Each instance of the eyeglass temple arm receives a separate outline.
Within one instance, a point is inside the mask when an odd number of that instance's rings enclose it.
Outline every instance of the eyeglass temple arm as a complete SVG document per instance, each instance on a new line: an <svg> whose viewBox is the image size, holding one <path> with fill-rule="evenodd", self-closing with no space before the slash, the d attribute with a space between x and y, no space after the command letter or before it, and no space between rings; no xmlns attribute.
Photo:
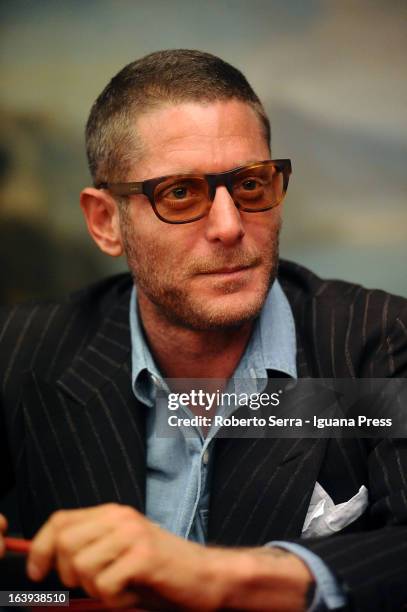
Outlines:
<svg viewBox="0 0 407 612"><path fill-rule="evenodd" d="M121 196L125 196L139 194L143 193L143 184L139 182L121 183L108 183L104 182L99 184L95 187L98 189L107 189L115 195Z"/></svg>

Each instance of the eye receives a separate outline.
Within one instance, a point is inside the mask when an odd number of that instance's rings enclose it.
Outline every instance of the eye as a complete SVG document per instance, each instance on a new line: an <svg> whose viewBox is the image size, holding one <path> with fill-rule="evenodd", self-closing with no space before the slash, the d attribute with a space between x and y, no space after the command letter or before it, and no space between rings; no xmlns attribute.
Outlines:
<svg viewBox="0 0 407 612"><path fill-rule="evenodd" d="M254 176L248 176L250 177L241 178L234 186L235 191L241 194L242 196L246 194L247 196L254 195L263 191L266 185L265 181L262 178Z"/></svg>
<svg viewBox="0 0 407 612"><path fill-rule="evenodd" d="M181 201L193 197L196 192L193 182L189 181L184 181L186 182L173 183L165 186L158 192L160 197L168 200Z"/></svg>
<svg viewBox="0 0 407 612"><path fill-rule="evenodd" d="M207 200L207 186L205 180L197 177L170 177L160 183L156 189L154 195L156 205L160 206L164 206L169 210L179 210L193 207Z"/></svg>
<svg viewBox="0 0 407 612"><path fill-rule="evenodd" d="M166 195L168 195L177 199L182 199L186 197L187 197L188 193L187 187L179 186L174 188Z"/></svg>
<svg viewBox="0 0 407 612"><path fill-rule="evenodd" d="M259 182L255 179L246 179L241 183L242 188L248 191L252 191L256 189L261 186L260 185Z"/></svg>

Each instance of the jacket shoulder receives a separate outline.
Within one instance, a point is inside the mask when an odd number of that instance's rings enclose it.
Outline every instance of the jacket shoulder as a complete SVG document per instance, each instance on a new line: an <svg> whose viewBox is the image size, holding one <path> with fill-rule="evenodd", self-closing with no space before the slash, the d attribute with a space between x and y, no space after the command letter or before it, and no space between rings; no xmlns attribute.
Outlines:
<svg viewBox="0 0 407 612"><path fill-rule="evenodd" d="M298 264L282 260L279 269L279 280L289 300L296 324L298 337L303 346L309 360L313 362L315 375L329 377L346 376L407 376L407 299L378 289L369 289L354 283L333 279L322 279L306 268Z"/></svg>
<svg viewBox="0 0 407 612"><path fill-rule="evenodd" d="M407 305L407 299L401 296L394 295L380 289L366 288L360 284L338 279L324 279L320 277L315 273L302 265L286 260L281 260L279 267L279 280L283 287L289 300L311 300L316 298L337 303L346 305L350 302L354 301L355 296L363 299L369 293L370 299L382 301L385 300L390 301L396 306L403 310Z"/></svg>
<svg viewBox="0 0 407 612"><path fill-rule="evenodd" d="M62 300L24 303L8 308L4 306L0 311L0 375L4 389L9 379L16 373L21 374L34 367L51 375L58 375L98 330L103 320L109 313L130 291L132 284L130 274L121 274L103 280L79 290Z"/></svg>

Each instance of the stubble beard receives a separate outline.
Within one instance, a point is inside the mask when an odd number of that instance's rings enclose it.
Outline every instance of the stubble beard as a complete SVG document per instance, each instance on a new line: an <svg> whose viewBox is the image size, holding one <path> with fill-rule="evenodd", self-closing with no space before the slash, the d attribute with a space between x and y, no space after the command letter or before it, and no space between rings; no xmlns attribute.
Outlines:
<svg viewBox="0 0 407 612"><path fill-rule="evenodd" d="M129 269L139 292L142 291L154 308L157 315L174 326L197 331L218 331L238 328L246 323L255 319L259 314L266 298L267 294L277 275L279 255L279 236L281 228L281 221L274 230L274 236L270 236L270 250L266 253L251 253L239 246L231 252L223 247L218 249L209 263L192 257L188 258L188 268L184 282L172 265L163 270L162 265L172 255L167 252L160 253L156 244L151 241L139 248L133 234L130 221L124 217L121 221L121 227L125 252ZM239 295L239 281L224 283L221 290L224 295L236 293L236 308L231 308L229 304L221 305L216 299L211 302L200 299L196 292L189 292L187 279L210 270L219 269L228 265L261 265L263 274L261 279L250 303L243 303Z"/></svg>

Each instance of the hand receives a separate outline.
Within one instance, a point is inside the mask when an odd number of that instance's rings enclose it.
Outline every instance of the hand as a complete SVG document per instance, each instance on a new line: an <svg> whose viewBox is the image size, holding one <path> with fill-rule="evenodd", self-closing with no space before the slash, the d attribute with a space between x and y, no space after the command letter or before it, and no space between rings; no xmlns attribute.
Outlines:
<svg viewBox="0 0 407 612"><path fill-rule="evenodd" d="M8 527L7 519L2 515L0 513L0 558L4 556L5 552L5 548L4 535L5 534Z"/></svg>
<svg viewBox="0 0 407 612"><path fill-rule="evenodd" d="M100 598L109 608L133 605L154 607L154 609L213 610L225 607L242 609L302 611L306 588L312 578L304 563L293 555L276 549L227 549L201 546L173 535L162 529L132 508L111 503L91 508L56 512L44 525L33 540L27 566L28 575L34 580L42 580L52 567L56 568L62 581L68 588L81 587L92 597Z"/></svg>

